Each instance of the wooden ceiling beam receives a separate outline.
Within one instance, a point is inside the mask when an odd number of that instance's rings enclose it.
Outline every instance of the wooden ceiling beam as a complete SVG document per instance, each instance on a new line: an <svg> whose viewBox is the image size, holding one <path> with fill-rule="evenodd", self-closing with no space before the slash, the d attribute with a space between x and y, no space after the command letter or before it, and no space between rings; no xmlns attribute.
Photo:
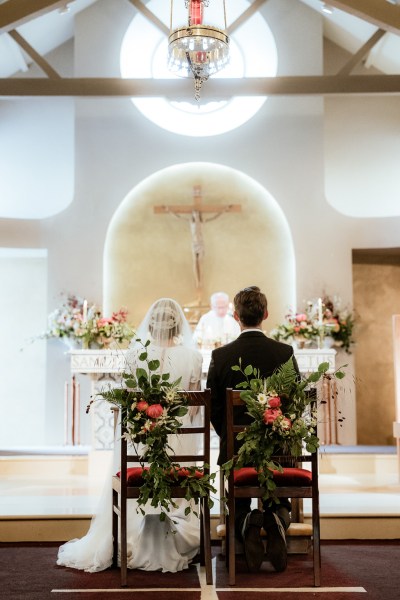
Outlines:
<svg viewBox="0 0 400 600"><path fill-rule="evenodd" d="M395 5L383 0L325 0L325 3L375 25L379 28L400 35L400 5Z"/></svg>
<svg viewBox="0 0 400 600"><path fill-rule="evenodd" d="M252 4L227 28L227 32L230 36L237 29L256 12L260 9L260 7L268 0L254 0Z"/></svg>
<svg viewBox="0 0 400 600"><path fill-rule="evenodd" d="M16 30L12 30L7 33L12 37L12 38L32 59L43 71L49 78L54 79L60 79L60 76L42 56L38 53L36 51Z"/></svg>
<svg viewBox="0 0 400 600"><path fill-rule="evenodd" d="M351 58L337 74L340 75L349 75L354 68L359 64L368 53L387 32L379 28Z"/></svg>
<svg viewBox="0 0 400 600"><path fill-rule="evenodd" d="M234 96L265 96L278 95L285 96L302 95L306 96L313 95L384 94L400 94L400 75L361 75L341 76L289 76L272 78L210 79L202 87L202 98L206 101L217 99L228 99ZM170 80L102 78L71 78L55 79L33 78L0 79L0 97L64 97L167 97L174 100L192 100L194 95L194 86L193 79L178 79Z"/></svg>
<svg viewBox="0 0 400 600"><path fill-rule="evenodd" d="M169 36L170 31L168 27L151 11L139 0L129 0L134 7L145 17L158 28L161 32L167 36Z"/></svg>
<svg viewBox="0 0 400 600"><path fill-rule="evenodd" d="M18 27L31 20L54 10L65 6L67 0L8 0L7 2L0 4L0 34L8 32Z"/></svg>

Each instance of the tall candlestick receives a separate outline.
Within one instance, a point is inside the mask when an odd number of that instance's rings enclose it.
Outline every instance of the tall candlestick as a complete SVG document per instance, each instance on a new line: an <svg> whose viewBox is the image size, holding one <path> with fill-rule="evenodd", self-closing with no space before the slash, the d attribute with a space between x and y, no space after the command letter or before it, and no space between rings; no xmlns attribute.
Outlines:
<svg viewBox="0 0 400 600"><path fill-rule="evenodd" d="M322 312L322 299L320 298L318 298L318 321L320 326L321 326L323 321Z"/></svg>
<svg viewBox="0 0 400 600"><path fill-rule="evenodd" d="M83 322L86 323L87 321L87 310L88 304L86 298L83 303Z"/></svg>

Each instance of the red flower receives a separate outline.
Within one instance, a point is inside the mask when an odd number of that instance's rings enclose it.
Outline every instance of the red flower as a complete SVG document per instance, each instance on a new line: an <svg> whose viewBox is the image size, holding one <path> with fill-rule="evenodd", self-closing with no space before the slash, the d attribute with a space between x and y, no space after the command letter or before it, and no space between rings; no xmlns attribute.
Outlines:
<svg viewBox="0 0 400 600"><path fill-rule="evenodd" d="M162 415L163 411L163 407L159 404L154 404L149 406L146 410L146 413L149 418L156 419L160 417Z"/></svg>
<svg viewBox="0 0 400 600"><path fill-rule="evenodd" d="M265 424L270 425L280 416L282 415L282 411L278 408L267 408L264 412L263 418Z"/></svg>
<svg viewBox="0 0 400 600"><path fill-rule="evenodd" d="M273 397L268 400L268 404L269 408L279 408L281 405L281 401L279 397Z"/></svg>
<svg viewBox="0 0 400 600"><path fill-rule="evenodd" d="M149 406L147 402L143 400L142 400L137 403L137 410L141 412L143 412L147 410L148 406Z"/></svg>

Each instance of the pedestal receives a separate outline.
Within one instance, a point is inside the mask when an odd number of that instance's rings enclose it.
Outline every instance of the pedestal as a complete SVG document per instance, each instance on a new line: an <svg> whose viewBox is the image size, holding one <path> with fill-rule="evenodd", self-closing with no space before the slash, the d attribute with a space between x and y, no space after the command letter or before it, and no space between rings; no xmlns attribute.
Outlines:
<svg viewBox="0 0 400 600"><path fill-rule="evenodd" d="M337 406L337 388L335 379L326 379L320 385L319 392L319 396L323 403L320 403L318 407L318 435L321 445L338 444L338 418L339 418ZM326 362L329 363L328 373L335 372L336 350L329 348L322 348L320 349L295 349L294 351L300 372L304 375L317 370L319 365Z"/></svg>
<svg viewBox="0 0 400 600"><path fill-rule="evenodd" d="M91 449L89 453L89 476L96 478L96 474L104 471L106 464L111 458L113 450L114 430L114 415L109 402L101 398L101 391L119 385L121 381L121 373L126 370L126 350L73 350L69 352L71 359L71 373L87 375L91 378L91 400L95 400L91 405L90 411L91 425Z"/></svg>

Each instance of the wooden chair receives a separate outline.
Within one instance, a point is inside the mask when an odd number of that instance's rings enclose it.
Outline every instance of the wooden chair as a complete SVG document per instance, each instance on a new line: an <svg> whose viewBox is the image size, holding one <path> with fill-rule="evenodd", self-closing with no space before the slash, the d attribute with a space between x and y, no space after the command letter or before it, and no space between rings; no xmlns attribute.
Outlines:
<svg viewBox="0 0 400 600"><path fill-rule="evenodd" d="M318 474L318 452L297 457L278 456L273 459L284 464L288 464L288 460L297 466L283 468L283 473L275 472L274 479L277 486L275 492L276 497L295 499L299 498L312 498L312 527L314 583L315 587L320 587L320 570L321 566L320 551L320 526L319 503ZM261 499L265 491L259 484L256 469L246 467L241 469L232 470L224 483L224 488L227 499L226 532L226 558L229 575L229 585L235 585L235 498L256 498ZM239 425L234 422L234 407L243 406L244 402L240 397L240 392L227 388L226 399L227 431L227 461L234 457L234 442L237 434L245 429L245 425ZM311 463L311 471L297 467L305 462Z"/></svg>
<svg viewBox="0 0 400 600"><path fill-rule="evenodd" d="M126 441L122 436L126 430L121 422L121 472L112 478L113 510L113 565L117 567L118 555L118 549L120 545L121 587L127 586L127 503L128 499L137 499L140 494L140 490L143 480L140 476L141 466L128 470L128 464L133 463L138 464L141 459L135 454L129 454L129 448ZM190 463L203 468L205 473L209 473L210 453L210 389L202 391L185 391L179 392L189 398L189 406L200 407L201 422L199 426L181 428L178 435L185 435L202 434L202 454L178 455L173 455L174 464ZM210 511L208 503L208 497L199 498L200 532L200 549L198 558L201 565L205 565L207 584L212 585L211 550L210 525ZM181 478L177 481L171 477L171 498L184 498L185 490L180 486Z"/></svg>

